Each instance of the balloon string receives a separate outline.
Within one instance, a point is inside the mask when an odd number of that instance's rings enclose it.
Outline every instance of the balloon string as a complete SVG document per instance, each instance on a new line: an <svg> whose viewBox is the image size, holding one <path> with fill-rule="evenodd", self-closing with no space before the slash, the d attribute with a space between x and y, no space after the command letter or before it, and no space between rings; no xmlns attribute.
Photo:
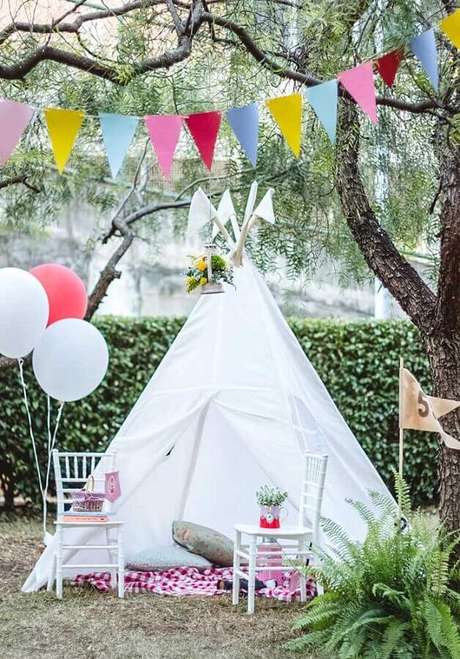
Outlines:
<svg viewBox="0 0 460 659"><path fill-rule="evenodd" d="M42 496L43 512L43 517L42 521L43 529L43 539L46 545L45 541L47 530L47 501L48 481L49 477L48 472L50 463L51 449L52 438L51 433L51 400L49 395L46 396L47 402L47 470L44 491Z"/></svg>
<svg viewBox="0 0 460 659"><path fill-rule="evenodd" d="M49 456L50 451L51 439L51 402L50 397L51 396L47 395L47 455Z"/></svg>
<svg viewBox="0 0 460 659"><path fill-rule="evenodd" d="M43 532L44 536L43 538L46 545L47 523L47 496L50 476L52 452L56 442L57 434L64 406L64 402L60 402L57 414L53 434L51 437L51 426L50 422L51 412L50 397L47 395L48 409L48 456L45 486L43 492Z"/></svg>
<svg viewBox="0 0 460 659"><path fill-rule="evenodd" d="M25 383L24 377L23 366L24 361L22 358L17 360L19 367L20 381L22 386L24 402L29 426L29 432L32 444L36 468L37 472L40 491L43 498L43 487L42 480L35 439L34 435L31 415L28 398L27 391L27 387Z"/></svg>

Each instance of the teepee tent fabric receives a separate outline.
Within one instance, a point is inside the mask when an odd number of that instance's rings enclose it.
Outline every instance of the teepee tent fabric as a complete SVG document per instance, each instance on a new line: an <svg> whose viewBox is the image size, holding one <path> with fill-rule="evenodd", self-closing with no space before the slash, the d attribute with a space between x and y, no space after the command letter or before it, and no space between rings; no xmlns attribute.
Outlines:
<svg viewBox="0 0 460 659"><path fill-rule="evenodd" d="M296 524L305 449L329 454L323 513L343 525L353 539L362 539L365 531L363 523L345 500L347 496L370 504L368 490L386 491L384 484L351 432L281 314L265 282L253 266L245 258L245 266L235 269L236 289L226 285L225 295L202 295L186 323L108 449L116 452L123 496L115 503L116 517L126 523L123 534L127 558L136 551L171 543L171 521L181 519L205 525L232 536L235 522L253 523L259 518L254 492L259 485L270 481L289 493L286 523ZM51 565L53 546L52 542L46 549L23 587L23 591L35 591L46 583ZM101 561L100 550L97 557L88 550L74 550L74 554L64 556L64 562L83 564ZM75 545L95 540L96 530L75 530Z"/></svg>

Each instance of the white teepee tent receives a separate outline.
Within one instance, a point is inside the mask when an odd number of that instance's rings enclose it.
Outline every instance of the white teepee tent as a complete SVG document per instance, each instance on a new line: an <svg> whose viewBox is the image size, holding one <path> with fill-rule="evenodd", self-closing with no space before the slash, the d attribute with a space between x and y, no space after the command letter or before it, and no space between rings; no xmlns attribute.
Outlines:
<svg viewBox="0 0 460 659"><path fill-rule="evenodd" d="M117 518L125 522L124 534L125 553L171 543L171 521L181 519L208 526L231 536L235 522L253 523L259 518L254 492L260 484L270 482L289 492L287 523L294 523L302 478L303 456L306 449L329 454L323 513L343 525L353 539L363 538L364 525L344 499L350 497L370 504L368 490L386 491L384 484L345 422L281 314L265 282L246 258L244 266L235 269L235 288L225 286L225 294L201 296L186 323L108 449L116 452L123 496L115 504ZM41 557L23 587L26 592L36 590L46 583L51 563L52 542ZM72 563L93 563L89 550L75 550L77 557ZM94 531L76 532L80 544L84 544Z"/></svg>

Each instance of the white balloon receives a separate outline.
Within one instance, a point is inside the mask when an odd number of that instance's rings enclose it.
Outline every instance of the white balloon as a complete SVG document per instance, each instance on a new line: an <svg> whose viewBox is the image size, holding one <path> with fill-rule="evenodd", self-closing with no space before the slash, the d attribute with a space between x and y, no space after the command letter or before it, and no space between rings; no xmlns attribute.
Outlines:
<svg viewBox="0 0 460 659"><path fill-rule="evenodd" d="M103 379L107 370L109 357L107 345L104 338L94 325L79 319L64 319L54 323L47 328L38 344L34 350L32 358L33 369L37 380L42 389L50 396L60 401L68 402L78 400L88 395L97 388Z"/></svg>
<svg viewBox="0 0 460 659"><path fill-rule="evenodd" d="M47 294L43 286L33 275L26 271L18 268L8 267L0 269L0 354L12 358L22 358L31 352L44 332L48 321L49 313L49 306Z"/></svg>

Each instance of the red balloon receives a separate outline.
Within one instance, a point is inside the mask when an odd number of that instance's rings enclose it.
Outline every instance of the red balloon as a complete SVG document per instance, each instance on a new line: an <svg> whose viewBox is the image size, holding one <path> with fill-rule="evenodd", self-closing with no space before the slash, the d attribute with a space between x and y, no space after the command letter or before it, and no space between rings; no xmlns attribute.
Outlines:
<svg viewBox="0 0 460 659"><path fill-rule="evenodd" d="M83 319L86 312L88 301L86 290L82 281L71 269L59 264L44 264L35 267L29 271L38 279L43 286L47 294L49 302L49 312L48 325L60 320L68 318L72 318Z"/></svg>

